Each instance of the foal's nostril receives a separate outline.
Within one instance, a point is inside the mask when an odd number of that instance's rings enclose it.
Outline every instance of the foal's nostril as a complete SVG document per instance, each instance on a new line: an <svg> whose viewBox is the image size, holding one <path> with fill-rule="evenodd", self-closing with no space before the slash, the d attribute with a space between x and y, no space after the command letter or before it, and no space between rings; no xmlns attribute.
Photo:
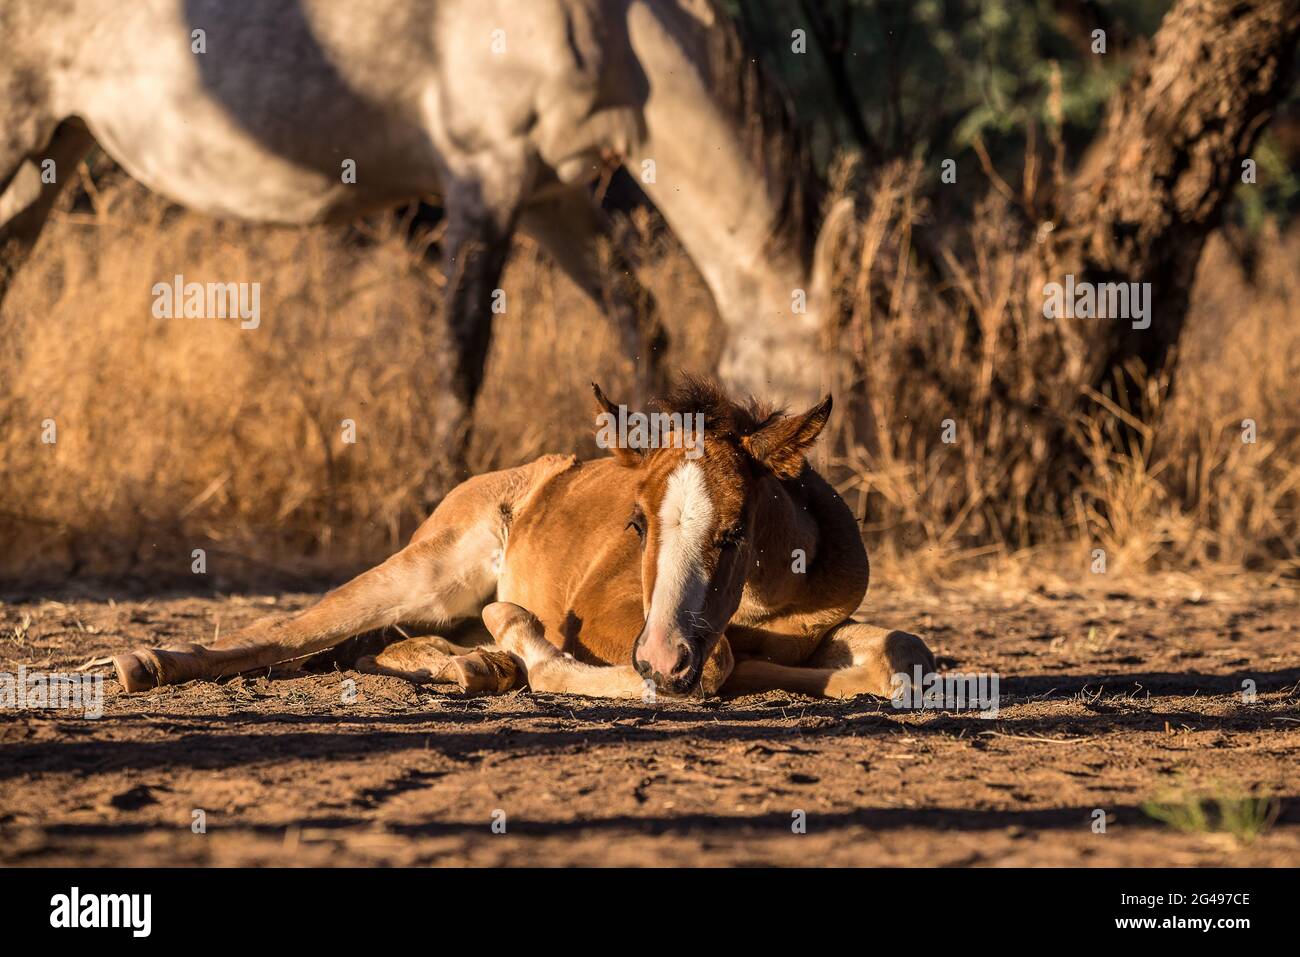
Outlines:
<svg viewBox="0 0 1300 957"><path fill-rule="evenodd" d="M653 634L638 641L634 646L632 660L634 668L641 678L654 681L655 685L665 690L673 689L679 691L684 683L693 673L697 664L696 656L687 642L678 637L662 634Z"/></svg>
<svg viewBox="0 0 1300 957"><path fill-rule="evenodd" d="M670 674L674 677L679 677L689 672L692 664L692 658L690 650L686 645L682 645L678 650L676 661Z"/></svg>

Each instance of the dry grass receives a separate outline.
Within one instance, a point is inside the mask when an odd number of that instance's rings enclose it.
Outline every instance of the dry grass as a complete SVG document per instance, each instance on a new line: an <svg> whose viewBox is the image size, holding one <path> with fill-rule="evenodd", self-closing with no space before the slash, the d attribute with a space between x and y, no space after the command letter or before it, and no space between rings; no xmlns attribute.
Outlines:
<svg viewBox="0 0 1300 957"><path fill-rule="evenodd" d="M361 242L337 230L280 231L217 223L179 211L115 179L99 195L95 215L58 215L0 314L0 577L11 583L57 582L71 575L191 583L191 550L207 549L209 581L221 588L348 574L395 549L421 518L417 491L424 464L437 454L426 410L437 384L426 356L442 341L438 278L391 223ZM1110 570L1227 564L1285 574L1297 571L1300 415L1293 398L1300 367L1300 328L1288 320L1289 293L1300 281L1300 230L1269 239L1252 280L1213 242L1202 263L1175 393L1151 385L1152 402L1164 403L1159 427L1127 455L1116 457L1102 439L1114 416L1103 410L1070 426L1092 458L1087 478L1068 500L1052 500L1042 489L1046 410L1061 410L1077 393L1081 330L1062 330L1037 315L1032 271L1008 249L1005 211L989 204L946 258L950 278L938 286L917 270L911 225L924 215L910 171L898 169L875 189L856 236L841 252L846 327L873 401L853 422L839 476L879 556L939 575L957 564L1047 547L1084 570L1095 547L1106 548ZM504 281L508 297L477 416L473 464L480 471L560 449L594 453L586 383L596 377L621 396L630 372L599 312L523 241ZM708 294L684 255L639 223L642 269L673 335L675 366L708 369L717 347ZM232 321L152 318L150 287L178 273L190 280L261 282L262 327L245 331ZM1241 443L1244 418L1258 423L1258 442ZM42 444L42 422L57 425L58 443ZM344 419L356 421L357 443L343 442ZM944 419L955 421L957 442L941 441Z"/></svg>
<svg viewBox="0 0 1300 957"><path fill-rule="evenodd" d="M344 575L390 554L424 517L417 493L426 464L437 454L427 411L438 384L428 357L441 347L440 276L413 252L398 224L386 223L362 242L336 229L274 230L210 220L177 210L128 181L116 181L100 194L96 215L56 215L0 315L0 577L14 583L57 581L71 575L191 583L192 549L206 549L209 580L220 587ZM589 381L599 377L616 396L631 377L612 332L594 306L522 241L504 281L508 299L479 409L472 463L477 471L519 463L550 450L580 448L594 455ZM244 331L235 320L153 318L151 287L179 273L188 281L260 282L261 326ZM684 256L658 256L646 276L671 303L670 320L683 342L707 343L711 301ZM43 423L54 420L57 442L42 443ZM344 443L345 419L356 422L356 444Z"/></svg>
<svg viewBox="0 0 1300 957"><path fill-rule="evenodd" d="M855 365L844 378L865 383L870 404L850 418L846 487L881 557L908 563L912 574L948 575L954 566L1025 551L1048 552L1077 574L1097 570L1097 549L1104 550L1107 573L1217 565L1292 576L1300 569L1300 415L1293 400L1300 369L1300 332L1289 318L1291 291L1300 280L1300 229L1262 237L1257 271L1249 278L1221 240L1212 237L1199 267L1174 390L1166 379L1137 377L1151 426L1086 385L1092 320L1054 321L1041 316L1043 281L1061 278L1049 244L1036 255L1024 256L1022 228L1000 199L983 203L972 223L929 250L915 244L913 226L928 217L917 197L916 168L888 170L872 191L856 237L839 253L845 336L857 345ZM1078 447L1082 466L1077 481L1061 482L1051 473L1052 451L1063 436ZM938 261L944 279L938 283L916 267L922 255ZM1256 423L1256 441L1243 442L1243 421Z"/></svg>

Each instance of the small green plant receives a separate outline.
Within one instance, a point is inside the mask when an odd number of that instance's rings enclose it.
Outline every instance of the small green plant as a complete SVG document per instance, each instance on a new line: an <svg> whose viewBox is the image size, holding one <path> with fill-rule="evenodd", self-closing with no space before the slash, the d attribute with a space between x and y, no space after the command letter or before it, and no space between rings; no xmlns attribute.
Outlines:
<svg viewBox="0 0 1300 957"><path fill-rule="evenodd" d="M1156 800L1144 802L1140 807L1145 815L1186 833L1227 833L1244 845L1252 843L1272 826L1281 811L1281 804L1276 797L1246 795L1216 786L1209 793L1184 787L1171 792Z"/></svg>

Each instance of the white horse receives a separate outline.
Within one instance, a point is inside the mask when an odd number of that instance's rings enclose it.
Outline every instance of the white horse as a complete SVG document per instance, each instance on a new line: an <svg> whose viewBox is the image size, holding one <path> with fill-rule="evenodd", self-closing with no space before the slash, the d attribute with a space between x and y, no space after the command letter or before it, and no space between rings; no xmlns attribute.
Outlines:
<svg viewBox="0 0 1300 957"><path fill-rule="evenodd" d="M818 305L823 298L814 263L815 178L783 103L710 0L5 0L0 6L0 301L35 243L60 187L95 142L136 179L179 204L213 215L287 225L342 219L428 195L440 195L448 223L444 244L450 342L436 360L454 386L434 414L452 447L460 448L491 344L492 298L515 227L524 228L586 290L599 298L603 287L596 246L604 225L585 187L605 162L619 162L642 184L708 282L729 335L719 372L729 385L786 402L811 401L821 386ZM629 355L644 354L652 332L636 328L635 311L626 305L614 309Z"/></svg>

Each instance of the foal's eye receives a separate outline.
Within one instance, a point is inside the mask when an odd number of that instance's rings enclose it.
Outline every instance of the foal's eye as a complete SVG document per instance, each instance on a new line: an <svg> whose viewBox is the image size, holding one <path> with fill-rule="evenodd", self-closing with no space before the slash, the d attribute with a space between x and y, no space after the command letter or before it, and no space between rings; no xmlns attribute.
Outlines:
<svg viewBox="0 0 1300 957"><path fill-rule="evenodd" d="M626 525L625 528L630 528L635 530L641 540L644 541L646 534L646 526L644 514L638 509L633 512Z"/></svg>

